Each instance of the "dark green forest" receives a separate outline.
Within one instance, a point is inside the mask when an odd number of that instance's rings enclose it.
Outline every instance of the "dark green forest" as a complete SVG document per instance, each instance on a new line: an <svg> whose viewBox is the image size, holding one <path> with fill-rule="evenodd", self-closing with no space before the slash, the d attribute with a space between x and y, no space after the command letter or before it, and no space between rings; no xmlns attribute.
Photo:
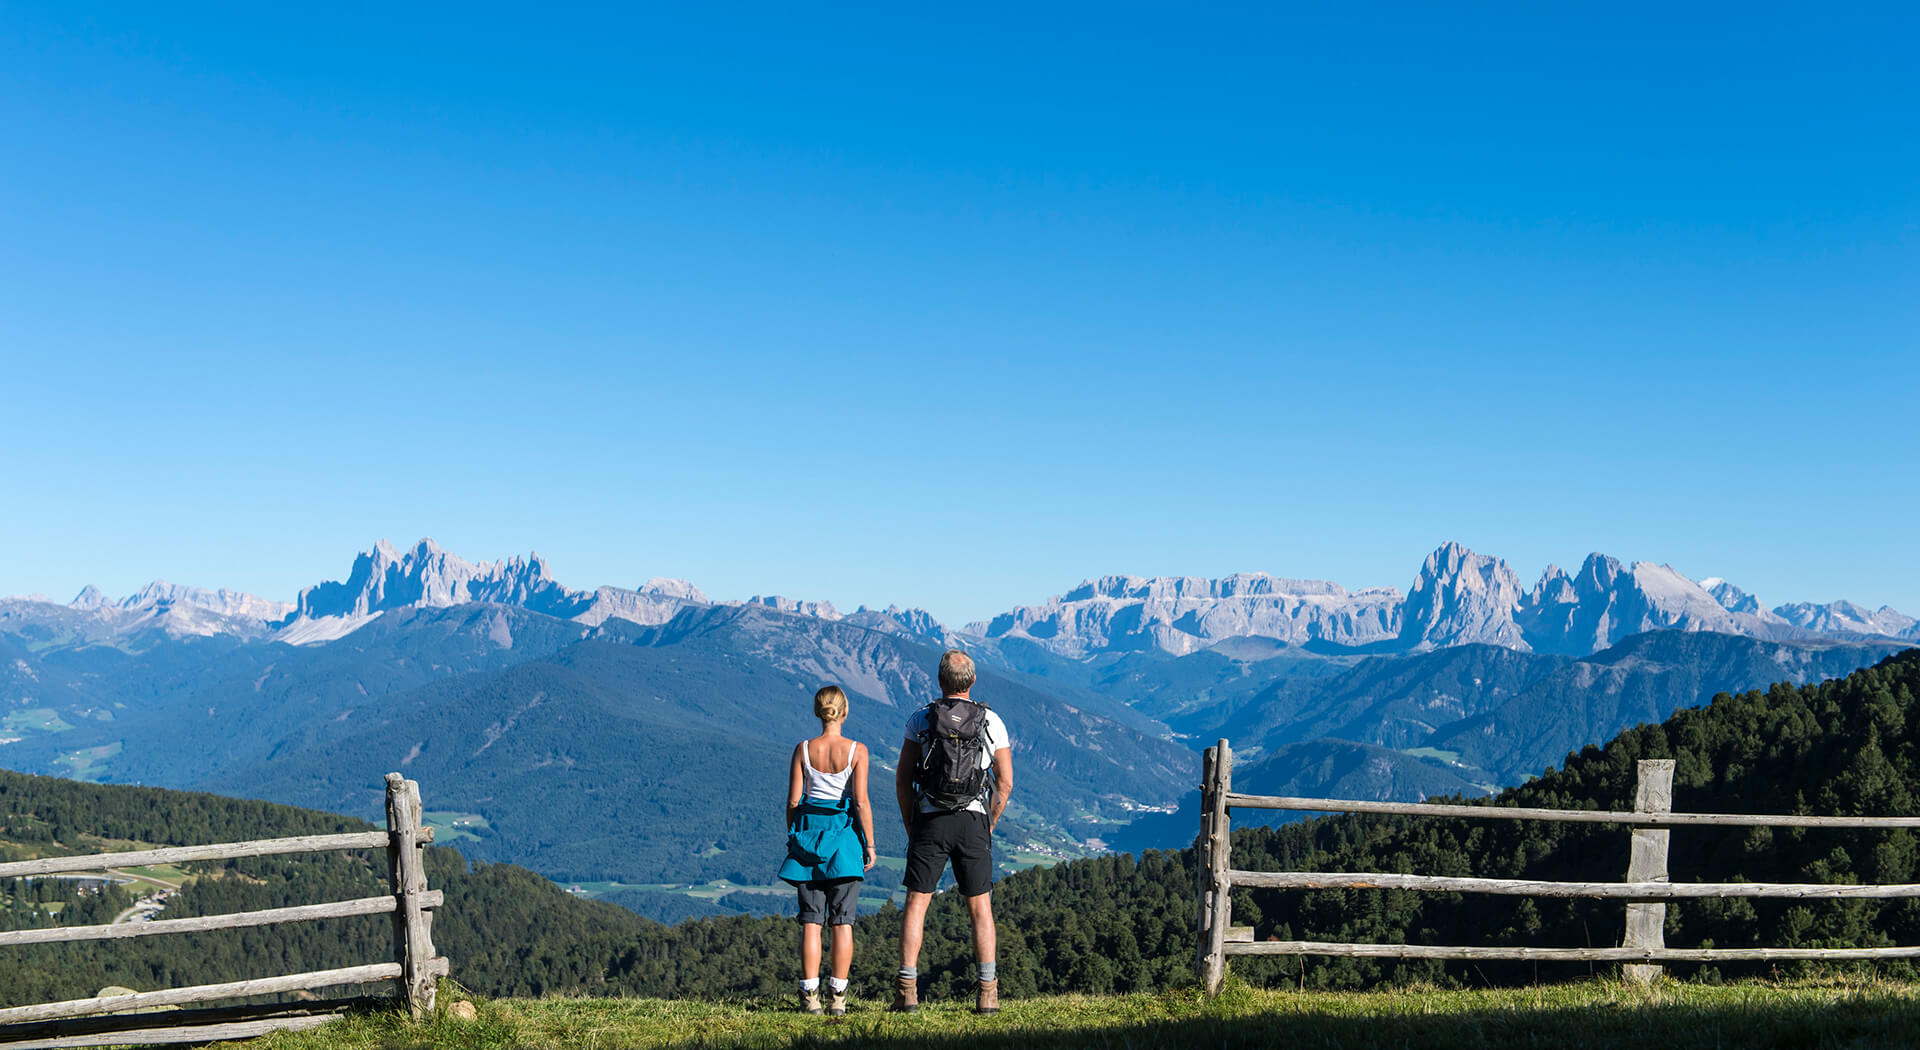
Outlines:
<svg viewBox="0 0 1920 1050"><path fill-rule="evenodd" d="M1602 809L1631 807L1638 758L1677 758L1674 807L1679 810L1884 815L1912 813L1920 780L1920 651L1824 684L1728 695L1568 757L1562 768L1484 804ZM784 993L795 974L795 926L790 919L721 916L664 926L603 902L581 900L522 868L471 864L451 849L429 851L430 880L448 895L433 931L459 982L485 995L583 994L712 997ZM1003 988L1008 995L1145 990L1192 982L1195 881L1190 850L1111 855L1012 874L995 887ZM1234 866L1255 869L1382 871L1520 878L1617 879L1625 872L1628 832L1616 827L1449 819L1344 816L1235 832ZM144 988L382 960L389 950L389 925L382 917L98 945L14 949L0 976L0 996L9 1004L90 992L107 983ZM1473 944L1600 945L1619 943L1622 904L1376 891L1281 892L1236 891L1235 918L1262 937ZM85 833L151 842L201 842L365 828L350 818L209 796L0 774L4 838L44 853ZM1912 832L1679 828L1673 833L1670 870L1675 881L1913 882L1920 849ZM1870 945L1920 942L1920 902L1683 901L1668 907L1669 945ZM166 910L170 917L382 893L384 856L325 855L212 864ZM1449 984L1516 983L1586 976L1590 967L1314 959L1236 959L1235 972L1257 984L1359 987L1417 979ZM962 995L972 964L962 901L943 893L932 910L921 967L930 997ZM51 922L39 899L72 901L61 921L103 921L125 902L120 888L89 895L42 882L7 886L12 901L0 921L16 927ZM890 982L898 917L889 907L858 922L855 994L879 997ZM1710 981L1772 968L1675 967L1676 975Z"/></svg>

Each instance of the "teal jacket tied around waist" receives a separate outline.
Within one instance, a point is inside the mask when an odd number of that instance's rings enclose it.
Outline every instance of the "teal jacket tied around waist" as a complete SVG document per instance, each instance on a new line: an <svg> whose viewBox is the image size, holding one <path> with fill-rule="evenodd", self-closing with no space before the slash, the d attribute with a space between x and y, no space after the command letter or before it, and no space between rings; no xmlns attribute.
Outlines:
<svg viewBox="0 0 1920 1050"><path fill-rule="evenodd" d="M788 839L788 855L778 874L779 879L795 884L863 877L863 844L852 825L849 799L832 800L809 798L796 805Z"/></svg>

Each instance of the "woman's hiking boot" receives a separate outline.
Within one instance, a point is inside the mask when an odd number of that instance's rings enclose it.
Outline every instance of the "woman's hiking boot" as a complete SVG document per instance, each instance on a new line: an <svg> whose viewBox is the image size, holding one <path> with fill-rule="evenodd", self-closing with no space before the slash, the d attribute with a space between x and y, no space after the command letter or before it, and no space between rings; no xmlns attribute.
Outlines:
<svg viewBox="0 0 1920 1050"><path fill-rule="evenodd" d="M895 993L890 1009L895 1012L911 1013L918 1010L917 978L897 977Z"/></svg>
<svg viewBox="0 0 1920 1050"><path fill-rule="evenodd" d="M836 990L829 987L825 1010L826 1016L839 1017L846 1015L847 993L845 989Z"/></svg>
<svg viewBox="0 0 1920 1050"><path fill-rule="evenodd" d="M978 981L977 1003L975 1013L985 1015L998 1014L999 1008L998 983L997 979Z"/></svg>
<svg viewBox="0 0 1920 1050"><path fill-rule="evenodd" d="M823 1012L821 999L818 988L810 989L801 989L800 994L800 1006L805 1013L812 1015L818 1015Z"/></svg>

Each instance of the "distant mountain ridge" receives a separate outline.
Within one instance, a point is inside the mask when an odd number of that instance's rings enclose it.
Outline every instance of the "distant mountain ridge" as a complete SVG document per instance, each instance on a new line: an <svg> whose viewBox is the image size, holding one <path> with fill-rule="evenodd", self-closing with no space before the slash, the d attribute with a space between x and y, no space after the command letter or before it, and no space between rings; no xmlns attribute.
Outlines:
<svg viewBox="0 0 1920 1050"><path fill-rule="evenodd" d="M1634 635L1657 630L1706 631L1779 641L1809 641L1831 636L1920 640L1920 622L1886 607L1872 613L1848 602L1790 604L1765 613L1751 595L1715 577L1705 587L1667 566L1640 561L1629 565L1601 553L1590 554L1575 575L1550 565L1530 590L1505 562L1449 541L1427 557L1405 598L1392 587L1349 591L1335 583L1242 574L1221 579L1108 577L1086 583L1042 605L1021 607L960 632L990 642L1020 640L1075 660L1112 652L1193 653L1230 638L1259 636L1292 645L1379 652L1416 652L1467 644L1489 644L1524 651L1586 656Z"/></svg>
<svg viewBox="0 0 1920 1050"><path fill-rule="evenodd" d="M1811 641L1828 638L1920 640L1920 621L1885 606L1873 611L1848 601L1788 603L1767 611L1753 595L1717 576L1696 582L1668 566L1590 554L1574 574L1550 565L1530 589L1503 560L1446 542L1426 558L1406 594L1390 587L1349 590L1335 582L1244 573L1219 578L1112 575L1090 580L1039 605L1020 606L985 621L951 629L923 610L893 606L842 613L829 602L757 595L742 602L716 601L685 580L654 578L636 588L572 589L556 580L538 553L494 562L470 562L424 538L404 551L383 540L358 555L345 578L309 586L290 604L232 591L184 587L159 581L116 603L89 585L68 605L116 636L152 628L173 636L226 634L312 645L346 636L385 612L483 602L510 605L595 626L614 618L646 626L664 624L685 608L721 605L754 605L821 620L846 622L933 644L980 648L989 660L1018 644L1072 661L1129 653L1191 654L1230 639L1268 639L1286 646L1357 652L1417 652L1468 644L1490 644L1527 652L1587 655L1652 630L1710 631L1776 641Z"/></svg>

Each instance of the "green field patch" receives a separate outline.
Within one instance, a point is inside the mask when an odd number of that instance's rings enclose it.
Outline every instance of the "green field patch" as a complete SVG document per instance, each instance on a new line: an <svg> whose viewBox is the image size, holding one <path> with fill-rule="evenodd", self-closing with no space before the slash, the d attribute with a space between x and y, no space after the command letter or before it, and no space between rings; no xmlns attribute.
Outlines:
<svg viewBox="0 0 1920 1050"><path fill-rule="evenodd" d="M0 730L15 732L43 732L48 733L65 731L73 728L72 724L67 722L53 708L25 708L10 712L0 719Z"/></svg>
<svg viewBox="0 0 1920 1050"><path fill-rule="evenodd" d="M169 889L179 889L190 877L183 869L175 865L144 865L124 868L112 869L117 873L123 874L146 886L156 886Z"/></svg>
<svg viewBox="0 0 1920 1050"><path fill-rule="evenodd" d="M53 765L66 767L71 771L66 774L74 779L84 781L104 775L98 769L107 760L121 753L122 744L119 740L109 744L73 751L53 761Z"/></svg>
<svg viewBox="0 0 1920 1050"><path fill-rule="evenodd" d="M452 811L425 811L422 815L423 824L434 829L435 844L444 845L464 839L479 841L483 837L482 832L491 833L491 826L483 814Z"/></svg>
<svg viewBox="0 0 1920 1050"><path fill-rule="evenodd" d="M1417 757L1433 759L1457 766L1460 762L1461 752L1423 746L1415 748L1404 749L1403 753Z"/></svg>

